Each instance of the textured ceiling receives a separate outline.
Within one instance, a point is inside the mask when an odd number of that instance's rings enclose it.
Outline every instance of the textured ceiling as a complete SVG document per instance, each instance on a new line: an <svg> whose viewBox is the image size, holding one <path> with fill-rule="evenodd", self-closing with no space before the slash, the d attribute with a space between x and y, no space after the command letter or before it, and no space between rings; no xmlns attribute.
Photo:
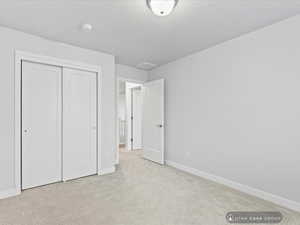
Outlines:
<svg viewBox="0 0 300 225"><path fill-rule="evenodd" d="M108 53L115 55L118 63L134 66L144 62L148 62L158 65L163 64L192 53L209 47L284 19L300 13L300 1L278 0L180 0L175 11L168 17L155 17L147 7L145 0L38 0L10 0L0 2L0 25L12 28L54 40ZM94 28L92 32L86 34L80 30L80 25L84 23L91 23Z"/></svg>

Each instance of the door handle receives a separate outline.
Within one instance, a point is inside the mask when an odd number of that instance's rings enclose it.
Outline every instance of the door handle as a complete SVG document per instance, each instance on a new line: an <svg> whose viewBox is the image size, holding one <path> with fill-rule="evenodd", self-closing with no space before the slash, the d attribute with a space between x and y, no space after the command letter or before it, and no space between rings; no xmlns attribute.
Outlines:
<svg viewBox="0 0 300 225"><path fill-rule="evenodd" d="M162 124L158 124L157 127L162 128L164 126Z"/></svg>
<svg viewBox="0 0 300 225"><path fill-rule="evenodd" d="M28 133L28 129L24 129L24 133Z"/></svg>

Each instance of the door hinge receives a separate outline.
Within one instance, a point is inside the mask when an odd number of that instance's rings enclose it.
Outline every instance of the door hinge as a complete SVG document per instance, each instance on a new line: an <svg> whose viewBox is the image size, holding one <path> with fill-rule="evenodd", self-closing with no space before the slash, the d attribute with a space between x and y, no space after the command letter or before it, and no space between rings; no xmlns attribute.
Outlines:
<svg viewBox="0 0 300 225"><path fill-rule="evenodd" d="M133 142L133 139L131 137L131 142Z"/></svg>
<svg viewBox="0 0 300 225"><path fill-rule="evenodd" d="M133 120L133 116L131 116L131 120Z"/></svg>

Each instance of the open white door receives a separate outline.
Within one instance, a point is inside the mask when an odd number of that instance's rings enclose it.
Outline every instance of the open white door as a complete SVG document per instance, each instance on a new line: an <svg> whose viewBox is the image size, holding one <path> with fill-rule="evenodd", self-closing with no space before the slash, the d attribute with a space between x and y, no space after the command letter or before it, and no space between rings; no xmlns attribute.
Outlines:
<svg viewBox="0 0 300 225"><path fill-rule="evenodd" d="M148 159L157 163L164 164L164 80L162 79L145 83L143 87L144 98L143 101L143 110L142 127L143 131L142 135L143 149L143 154L144 158Z"/></svg>

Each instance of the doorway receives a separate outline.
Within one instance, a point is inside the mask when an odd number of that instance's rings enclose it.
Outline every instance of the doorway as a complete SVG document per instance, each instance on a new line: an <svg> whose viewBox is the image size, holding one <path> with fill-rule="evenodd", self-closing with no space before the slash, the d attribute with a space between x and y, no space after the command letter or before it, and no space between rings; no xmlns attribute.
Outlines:
<svg viewBox="0 0 300 225"><path fill-rule="evenodd" d="M118 83L118 122L117 120L118 126L118 151L125 152L129 152L135 150L140 150L142 147L142 84L135 82L131 82L124 80L119 80Z"/></svg>
<svg viewBox="0 0 300 225"><path fill-rule="evenodd" d="M116 164L119 164L120 160L120 155L124 156L124 158L131 158L124 155L126 154L135 154L145 159L153 161L160 164L164 164L164 79L144 83L131 81L119 78L117 81L117 94L118 98L117 105L117 141Z"/></svg>

